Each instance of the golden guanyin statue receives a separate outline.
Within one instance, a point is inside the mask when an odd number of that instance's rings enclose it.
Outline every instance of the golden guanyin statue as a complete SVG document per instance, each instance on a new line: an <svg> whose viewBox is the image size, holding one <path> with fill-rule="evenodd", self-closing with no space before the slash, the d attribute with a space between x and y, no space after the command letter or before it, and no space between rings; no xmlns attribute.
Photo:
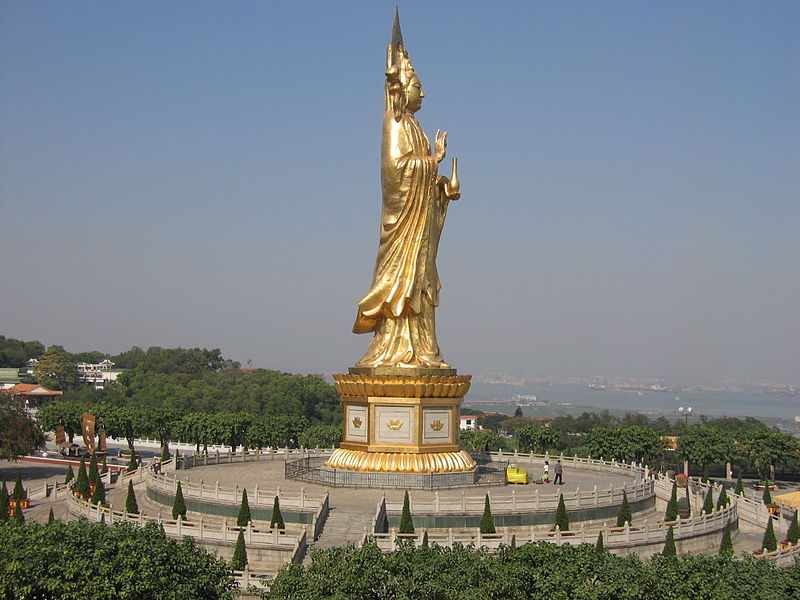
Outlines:
<svg viewBox="0 0 800 600"><path fill-rule="evenodd" d="M374 332L373 339L356 367L405 367L450 369L442 356L435 333L435 309L439 303L440 282L436 266L437 249L449 202L460 197L456 158L453 160L452 177L438 175L438 164L445 158L447 133L436 131L433 154L429 140L415 117L424 97L420 81L411 64L403 42L396 13L391 44L387 49L387 61L381 155L382 209L379 246L371 289L359 302L358 313L353 329L354 333Z"/></svg>

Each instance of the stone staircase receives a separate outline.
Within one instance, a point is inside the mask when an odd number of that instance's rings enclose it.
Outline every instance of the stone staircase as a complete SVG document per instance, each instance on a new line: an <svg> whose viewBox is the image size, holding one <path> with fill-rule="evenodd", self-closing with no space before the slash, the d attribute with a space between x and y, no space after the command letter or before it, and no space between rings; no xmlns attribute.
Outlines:
<svg viewBox="0 0 800 600"><path fill-rule="evenodd" d="M313 544L312 548L327 548L346 545L348 542L359 543L364 533L364 528L371 529L373 516L369 513L353 511L347 513L343 508L332 507L327 517L322 533L317 541Z"/></svg>

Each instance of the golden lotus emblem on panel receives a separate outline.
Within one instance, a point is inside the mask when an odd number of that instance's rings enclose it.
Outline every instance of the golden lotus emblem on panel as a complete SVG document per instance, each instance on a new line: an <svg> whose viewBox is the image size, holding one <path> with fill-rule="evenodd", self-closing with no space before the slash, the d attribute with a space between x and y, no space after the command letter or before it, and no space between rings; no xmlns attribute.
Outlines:
<svg viewBox="0 0 800 600"><path fill-rule="evenodd" d="M362 420L360 417L356 417L352 419L352 423L355 428L360 428L362 424Z"/></svg>
<svg viewBox="0 0 800 600"><path fill-rule="evenodd" d="M442 421L437 419L430 423L430 426L433 431L441 431L443 427L443 425Z"/></svg>
<svg viewBox="0 0 800 600"><path fill-rule="evenodd" d="M393 418L388 420L386 424L389 429L395 431L401 429L404 423L398 418Z"/></svg>

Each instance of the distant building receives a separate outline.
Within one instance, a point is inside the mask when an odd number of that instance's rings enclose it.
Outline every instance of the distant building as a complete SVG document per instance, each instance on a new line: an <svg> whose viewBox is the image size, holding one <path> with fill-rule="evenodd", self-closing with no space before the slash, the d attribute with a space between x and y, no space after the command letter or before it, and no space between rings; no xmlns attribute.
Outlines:
<svg viewBox="0 0 800 600"><path fill-rule="evenodd" d="M77 363L78 379L79 383L87 383L91 385L96 389L102 389L107 383L115 381L122 370L114 369L115 363L107 359L97 363Z"/></svg>
<svg viewBox="0 0 800 600"><path fill-rule="evenodd" d="M478 430L477 421L479 417L475 415L462 415L460 418L460 430L472 430Z"/></svg>
<svg viewBox="0 0 800 600"><path fill-rule="evenodd" d="M19 369L15 368L0 368L0 390L10 388L16 385L20 382L19 373Z"/></svg>
<svg viewBox="0 0 800 600"><path fill-rule="evenodd" d="M28 414L34 416L42 406L49 404L58 397L62 395L63 391L52 391L38 384L20 383L10 388L0 390L0 393L4 393L8 394L13 398L19 401Z"/></svg>

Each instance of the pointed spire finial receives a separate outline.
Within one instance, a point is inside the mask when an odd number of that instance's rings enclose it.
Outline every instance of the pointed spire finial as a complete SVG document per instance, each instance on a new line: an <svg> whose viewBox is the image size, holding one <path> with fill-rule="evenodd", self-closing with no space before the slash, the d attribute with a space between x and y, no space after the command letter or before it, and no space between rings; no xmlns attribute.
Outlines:
<svg viewBox="0 0 800 600"><path fill-rule="evenodd" d="M397 5L393 24L391 45L394 47L400 46L404 46L403 41L402 33L400 28L399 17L399 8Z"/></svg>

